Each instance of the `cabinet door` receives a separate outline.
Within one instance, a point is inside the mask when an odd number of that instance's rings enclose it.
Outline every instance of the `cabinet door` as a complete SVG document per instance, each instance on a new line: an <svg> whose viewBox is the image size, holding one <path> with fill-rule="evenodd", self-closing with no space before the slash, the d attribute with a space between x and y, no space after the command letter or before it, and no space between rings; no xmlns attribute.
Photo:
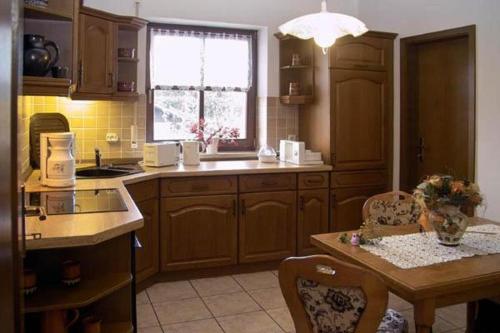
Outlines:
<svg viewBox="0 0 500 333"><path fill-rule="evenodd" d="M362 208L366 200L370 197L376 194L382 193L385 191L385 187L358 187L356 188L348 188L334 189L332 193L331 204L332 204L331 221L330 229L333 232L345 231L358 229L361 225L363 221L362 218Z"/></svg>
<svg viewBox="0 0 500 333"><path fill-rule="evenodd" d="M332 144L333 149L332 162L334 170L345 170L379 168L386 167L388 147L390 141L388 137L389 123L388 107L390 102L388 97L387 76L386 72L343 70L331 70Z"/></svg>
<svg viewBox="0 0 500 333"><path fill-rule="evenodd" d="M84 14L80 14L79 33L79 73L78 92L102 94L111 94L114 90L115 83L114 76L115 32L116 27L113 23L104 19Z"/></svg>
<svg viewBox="0 0 500 333"><path fill-rule="evenodd" d="M298 200L299 207L298 212L297 237L297 248L298 255L308 255L321 252L317 248L310 243L310 236L316 234L327 233L329 229L329 218L328 214L329 210L329 189L320 189L318 190L307 190L299 191Z"/></svg>
<svg viewBox="0 0 500 333"><path fill-rule="evenodd" d="M392 65L393 47L393 43L392 39L364 36L357 37L348 36L339 39L331 49L330 56L330 67L336 68L369 70L388 71Z"/></svg>
<svg viewBox="0 0 500 333"><path fill-rule="evenodd" d="M296 245L296 191L286 191L284 192L250 193L240 195L240 213L239 236L239 261L242 263L264 261L277 260L295 255Z"/></svg>
<svg viewBox="0 0 500 333"><path fill-rule="evenodd" d="M161 225L160 229L161 239L161 269L167 271L196 268L220 266L233 264L237 263L237 195L222 195L218 196L171 198L163 198L161 204Z"/></svg>
<svg viewBox="0 0 500 333"><path fill-rule="evenodd" d="M136 235L143 247L136 249L136 273L137 283L159 272L159 201L157 198L136 203L137 206L144 218L144 227L136 231Z"/></svg>

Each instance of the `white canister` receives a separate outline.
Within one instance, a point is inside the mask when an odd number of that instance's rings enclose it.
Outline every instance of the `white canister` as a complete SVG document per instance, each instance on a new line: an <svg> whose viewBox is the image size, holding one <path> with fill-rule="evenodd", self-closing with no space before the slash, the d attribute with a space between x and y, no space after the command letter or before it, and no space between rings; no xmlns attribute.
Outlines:
<svg viewBox="0 0 500 333"><path fill-rule="evenodd" d="M200 150L201 146L199 141L189 140L181 142L182 148L183 164L186 165L199 165L200 163Z"/></svg>

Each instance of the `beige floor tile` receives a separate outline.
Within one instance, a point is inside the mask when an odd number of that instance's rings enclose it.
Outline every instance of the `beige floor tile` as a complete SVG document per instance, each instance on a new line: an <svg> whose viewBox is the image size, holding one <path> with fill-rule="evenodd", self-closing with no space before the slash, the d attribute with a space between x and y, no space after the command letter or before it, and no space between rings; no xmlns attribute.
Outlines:
<svg viewBox="0 0 500 333"><path fill-rule="evenodd" d="M143 291L136 295L136 303L137 305L144 304L150 304L150 301L145 291Z"/></svg>
<svg viewBox="0 0 500 333"><path fill-rule="evenodd" d="M137 320L138 326L139 328L150 327L159 326L159 323L154 311L152 305L148 304L137 305Z"/></svg>
<svg viewBox="0 0 500 333"><path fill-rule="evenodd" d="M397 296L391 293L389 293L389 300L388 307L397 311L401 311L406 310L413 309L413 305L412 304Z"/></svg>
<svg viewBox="0 0 500 333"><path fill-rule="evenodd" d="M268 288L279 287L279 283L277 277L270 271L264 271L266 272L261 272L235 275L233 276L240 285L247 291L252 290L263 289Z"/></svg>
<svg viewBox="0 0 500 333"><path fill-rule="evenodd" d="M159 303L167 301L173 301L186 299L191 298L195 298L199 296L196 293L196 292L188 281L180 281L176 282L172 282L158 283L147 289L147 292L152 303Z"/></svg>
<svg viewBox="0 0 500 333"><path fill-rule="evenodd" d="M197 320L210 318L213 317L200 298L191 298L193 299L188 299L176 301L168 301L166 302L153 304L155 311L162 326L174 323L184 322Z"/></svg>
<svg viewBox="0 0 500 333"><path fill-rule="evenodd" d="M228 316L217 318L217 320L223 329L225 333L281 333L284 331L263 311L259 311L257 312L247 313L243 314Z"/></svg>
<svg viewBox="0 0 500 333"><path fill-rule="evenodd" d="M279 275L278 274L278 270L273 270L272 273L278 277Z"/></svg>
<svg viewBox="0 0 500 333"><path fill-rule="evenodd" d="M441 308L437 310L437 315L449 322L456 327L461 328L466 327L467 323L467 306L464 302L463 304L459 304L447 307Z"/></svg>
<svg viewBox="0 0 500 333"><path fill-rule="evenodd" d="M163 326L164 333L224 333L218 324L215 319L207 319L205 320L201 320L182 323L174 324Z"/></svg>
<svg viewBox="0 0 500 333"><path fill-rule="evenodd" d="M160 326L156 326L154 327L138 328L138 333L163 333L163 331Z"/></svg>
<svg viewBox="0 0 500 333"><path fill-rule="evenodd" d="M222 276L224 277L209 278L205 278L201 279L191 280L192 284L200 296L208 296L225 294L238 292L243 291L236 281L230 276Z"/></svg>
<svg viewBox="0 0 500 333"><path fill-rule="evenodd" d="M278 308L276 309L268 310L267 312L272 318L285 332L290 333L294 333L295 331L293 320L288 309L289 308Z"/></svg>
<svg viewBox="0 0 500 333"><path fill-rule="evenodd" d="M286 303L284 299L280 288L270 288L266 289L253 290L248 292L251 296L260 306L266 310L278 308L282 308L286 307Z"/></svg>
<svg viewBox="0 0 500 333"><path fill-rule="evenodd" d="M257 303L245 292L238 292L238 293L218 295L212 296L203 297L203 300L206 304L215 317L218 317L228 315L238 314L257 311L261 309Z"/></svg>

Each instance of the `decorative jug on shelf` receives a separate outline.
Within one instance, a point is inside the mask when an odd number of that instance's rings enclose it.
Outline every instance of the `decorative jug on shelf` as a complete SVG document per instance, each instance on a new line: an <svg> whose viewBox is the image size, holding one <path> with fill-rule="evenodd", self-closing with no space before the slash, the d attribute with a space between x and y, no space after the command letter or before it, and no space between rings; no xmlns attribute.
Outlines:
<svg viewBox="0 0 500 333"><path fill-rule="evenodd" d="M45 76L57 62L59 59L59 48L55 42L48 40L46 40L44 36L33 34L24 34L24 49L23 72L24 75L33 76ZM54 48L54 54L52 55L48 48L49 47Z"/></svg>

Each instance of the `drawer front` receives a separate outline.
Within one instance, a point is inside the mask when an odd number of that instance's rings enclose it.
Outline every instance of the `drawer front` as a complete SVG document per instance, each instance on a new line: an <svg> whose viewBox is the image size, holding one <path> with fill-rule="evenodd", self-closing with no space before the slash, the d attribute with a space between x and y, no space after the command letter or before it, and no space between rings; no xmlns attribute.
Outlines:
<svg viewBox="0 0 500 333"><path fill-rule="evenodd" d="M159 184L158 180L152 180L148 181L126 185L126 187L133 200L136 202L140 202L151 199L158 198L159 192Z"/></svg>
<svg viewBox="0 0 500 333"><path fill-rule="evenodd" d="M325 173L303 173L299 174L298 179L298 183L299 189L325 188L328 188L329 180L329 176L327 172L323 172Z"/></svg>
<svg viewBox="0 0 500 333"><path fill-rule="evenodd" d="M196 195L228 194L237 193L237 176L217 176L215 177L201 177L179 178L163 179L161 183L161 196L164 197L187 196Z"/></svg>
<svg viewBox="0 0 500 333"><path fill-rule="evenodd" d="M374 171L352 172L332 172L331 177L331 187L334 188L352 187L363 186L383 186L387 185L387 174L385 170L372 170Z"/></svg>
<svg viewBox="0 0 500 333"><path fill-rule="evenodd" d="M273 174L251 175L244 175L239 177L239 184L240 192L260 192L265 191L288 190L296 190L296 174L292 173L286 174Z"/></svg>

